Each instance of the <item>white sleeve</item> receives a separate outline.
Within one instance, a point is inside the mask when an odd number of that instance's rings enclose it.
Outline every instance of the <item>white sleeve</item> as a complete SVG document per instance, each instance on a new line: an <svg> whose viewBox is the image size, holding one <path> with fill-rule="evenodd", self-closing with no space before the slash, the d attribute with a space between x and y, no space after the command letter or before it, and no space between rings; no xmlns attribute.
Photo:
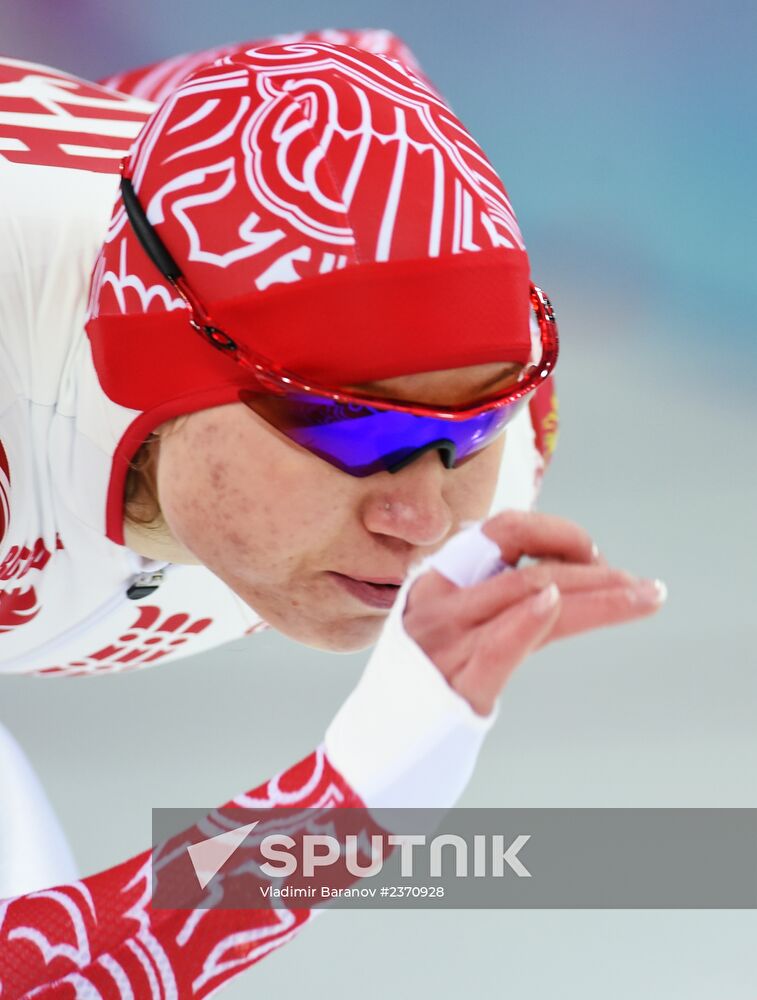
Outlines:
<svg viewBox="0 0 757 1000"><path fill-rule="evenodd" d="M470 779L484 738L496 720L499 710L499 701L488 716L477 715L468 702L449 685L441 672L404 629L402 617L411 585L425 568L419 565L404 581L378 642L357 685L335 716L324 737L328 758L370 808L421 808L446 809L455 804Z"/></svg>

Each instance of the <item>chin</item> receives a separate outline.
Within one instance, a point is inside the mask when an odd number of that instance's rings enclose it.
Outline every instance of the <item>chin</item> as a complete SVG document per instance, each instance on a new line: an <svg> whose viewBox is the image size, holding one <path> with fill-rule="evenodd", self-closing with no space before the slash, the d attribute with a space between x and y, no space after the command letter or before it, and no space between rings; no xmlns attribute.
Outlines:
<svg viewBox="0 0 757 1000"><path fill-rule="evenodd" d="M268 618L269 623L278 631L297 642L321 651L345 654L359 652L373 646L378 640L386 619L386 615L372 615L356 618L348 618L326 622L313 622L305 623L300 619L296 621L275 623Z"/></svg>

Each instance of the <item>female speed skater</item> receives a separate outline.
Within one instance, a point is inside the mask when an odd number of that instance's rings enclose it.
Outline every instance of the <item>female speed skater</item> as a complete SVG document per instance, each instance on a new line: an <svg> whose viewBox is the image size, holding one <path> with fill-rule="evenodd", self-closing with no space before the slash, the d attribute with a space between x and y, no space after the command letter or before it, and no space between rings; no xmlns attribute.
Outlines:
<svg viewBox="0 0 757 1000"><path fill-rule="evenodd" d="M552 376L557 357L557 323L548 297L531 279L527 253L507 192L484 153L398 40L386 32L324 32L227 47L96 84L20 60L0 59L0 670L59 677L121 671L188 656L269 626L305 645L338 653L373 648L361 678L310 755L226 804L341 808L410 805L450 808L464 792L508 677L528 655L548 642L654 613L664 598L664 586L608 565L583 527L532 509L556 433ZM45 806L28 770L9 809L9 778L0 779L6 816L0 829L0 997L204 997L292 938L319 910L153 910L150 900L150 850L82 879L51 823L48 842L35 842L23 789ZM505 509L491 513L496 491Z"/></svg>

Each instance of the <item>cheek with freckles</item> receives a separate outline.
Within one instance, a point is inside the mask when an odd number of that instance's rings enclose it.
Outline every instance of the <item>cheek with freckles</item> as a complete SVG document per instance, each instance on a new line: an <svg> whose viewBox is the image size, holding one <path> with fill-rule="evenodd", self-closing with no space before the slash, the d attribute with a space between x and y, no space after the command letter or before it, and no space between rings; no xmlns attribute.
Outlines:
<svg viewBox="0 0 757 1000"><path fill-rule="evenodd" d="M506 432L454 471L446 497L455 517L455 523L459 524L463 521L484 519L488 516L493 501L506 444Z"/></svg>
<svg viewBox="0 0 757 1000"><path fill-rule="evenodd" d="M332 537L338 537L340 509L345 506L342 477L328 465L281 440L277 433L260 424L241 403L194 413L180 428L161 439L158 473L158 491L165 518L174 536L211 570L231 584L272 582L283 580L313 559Z"/></svg>
<svg viewBox="0 0 757 1000"><path fill-rule="evenodd" d="M386 567L388 554L400 552L404 560L414 545L387 520L364 521L365 512L379 510L379 502L407 491L407 478L382 476L380 481L350 477L288 441L239 403L196 412L161 434L157 474L158 495L167 525L176 539L262 616L277 631L315 648L341 652L357 651L376 641L384 618L371 609L357 607L326 575L325 570L345 571L376 562ZM456 470L445 472L428 464L430 480L418 484L420 502L428 505L432 481L443 491L439 501L450 510L454 524L487 516L494 495L505 442L504 436Z"/></svg>

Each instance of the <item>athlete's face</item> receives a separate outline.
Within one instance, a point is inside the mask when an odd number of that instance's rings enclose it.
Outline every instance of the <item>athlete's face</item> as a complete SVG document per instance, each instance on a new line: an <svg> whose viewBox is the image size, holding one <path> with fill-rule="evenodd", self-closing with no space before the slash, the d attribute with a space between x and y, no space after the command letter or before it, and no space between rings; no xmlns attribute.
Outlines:
<svg viewBox="0 0 757 1000"><path fill-rule="evenodd" d="M402 578L410 565L439 548L464 520L486 517L492 502L506 436L502 435L457 469L446 470L436 450L427 452L397 473L382 472L363 478L352 477L290 441L240 402L196 412L161 426L157 470L157 490L165 521L175 542L222 579L275 629L304 644L330 651L348 652L362 649L376 641L389 610L368 605L338 584L333 572L359 579ZM503 370L503 365L486 365L400 377L369 384L373 393L420 402L454 405L471 398Z"/></svg>

